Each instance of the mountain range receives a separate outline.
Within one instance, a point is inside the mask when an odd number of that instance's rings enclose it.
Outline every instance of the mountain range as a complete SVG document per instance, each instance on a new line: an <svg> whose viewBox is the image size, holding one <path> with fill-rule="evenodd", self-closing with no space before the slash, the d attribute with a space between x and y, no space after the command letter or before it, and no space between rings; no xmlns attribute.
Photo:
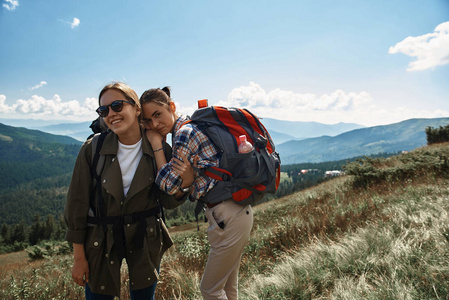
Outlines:
<svg viewBox="0 0 449 300"><path fill-rule="evenodd" d="M326 124L315 122L285 121L267 118L263 118L262 121L264 125L269 131L272 138L276 144L278 144L292 140L298 140L326 135L333 136L352 130L365 127L362 125L351 123ZM80 141L84 141L92 132L90 128L91 121L71 123L51 121L23 119L0 119L0 123L17 127L25 127L30 129L34 129L53 134L69 136Z"/></svg>
<svg viewBox="0 0 449 300"><path fill-rule="evenodd" d="M408 151L426 144L425 128L443 126L449 124L449 118L419 119L411 119L396 123L387 125L368 127L359 124L349 123L327 124L314 122L286 121L267 118L262 118L262 122L269 132L276 145L276 150L280 153L283 164L288 164L308 162L318 162L339 160L364 155L374 154L387 152ZM24 120L14 120L0 119L0 124L3 120L10 124L20 125L57 135L63 140L62 136L68 136L72 138L70 142L76 142L72 139L82 142L93 132L89 127L92 122L64 123L58 123L54 121Z"/></svg>
<svg viewBox="0 0 449 300"><path fill-rule="evenodd" d="M394 124L357 129L346 132L333 137L329 136L324 136L306 139L298 141L294 140L283 143L276 146L276 150L280 153L281 159L283 164L290 164L306 162L319 162L340 160L359 156L382 153L393 153L401 151L409 151L427 144L425 129L430 126L436 128L449 124L449 118L436 118L434 119L410 119Z"/></svg>
<svg viewBox="0 0 449 300"><path fill-rule="evenodd" d="M319 137L324 135L331 136L335 136L342 133L356 129L363 128L366 126L353 123L348 123L326 124L315 122L289 121L278 120L276 119L264 118L260 120L268 130L275 144L280 144L292 140L300 140L308 138Z"/></svg>

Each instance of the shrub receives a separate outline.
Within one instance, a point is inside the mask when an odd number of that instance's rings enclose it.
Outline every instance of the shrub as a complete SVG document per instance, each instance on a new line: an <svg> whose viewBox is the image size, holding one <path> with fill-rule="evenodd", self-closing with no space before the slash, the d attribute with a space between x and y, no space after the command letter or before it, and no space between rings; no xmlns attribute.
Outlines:
<svg viewBox="0 0 449 300"><path fill-rule="evenodd" d="M441 126L438 128L427 127L425 131L426 133L427 141L428 145L439 143L448 142L449 140L449 125L447 125L443 127Z"/></svg>
<svg viewBox="0 0 449 300"><path fill-rule="evenodd" d="M44 250L40 247L36 245L31 247L30 247L26 249L27 252L29 257L33 260L42 259L44 258Z"/></svg>
<svg viewBox="0 0 449 300"><path fill-rule="evenodd" d="M446 146L441 148L423 149L418 150L412 153L406 153L390 158L374 158L366 157L363 159L359 159L354 162L349 163L343 167L347 174L354 176L354 186L359 187L367 187L374 184L378 184L382 182L389 182L406 181L404 180L419 178L425 175L429 175L438 176L448 174L449 169L448 154L448 150Z"/></svg>
<svg viewBox="0 0 449 300"><path fill-rule="evenodd" d="M48 241L47 242L43 242L38 245L35 245L26 249L29 257L33 260L46 258L50 257L54 255L63 255L71 253L71 248L68 242Z"/></svg>

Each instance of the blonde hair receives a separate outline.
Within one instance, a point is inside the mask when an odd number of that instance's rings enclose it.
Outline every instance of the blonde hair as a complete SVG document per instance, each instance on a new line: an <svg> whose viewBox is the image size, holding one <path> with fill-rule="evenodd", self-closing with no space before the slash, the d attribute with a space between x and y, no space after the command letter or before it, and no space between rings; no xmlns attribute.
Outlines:
<svg viewBox="0 0 449 300"><path fill-rule="evenodd" d="M99 104L100 106L100 100L102 96L106 91L111 90L115 90L121 92L128 101L133 101L137 106L140 110L141 106L137 93L128 85L126 83L120 82L113 82L113 83L106 85L101 91L98 98Z"/></svg>

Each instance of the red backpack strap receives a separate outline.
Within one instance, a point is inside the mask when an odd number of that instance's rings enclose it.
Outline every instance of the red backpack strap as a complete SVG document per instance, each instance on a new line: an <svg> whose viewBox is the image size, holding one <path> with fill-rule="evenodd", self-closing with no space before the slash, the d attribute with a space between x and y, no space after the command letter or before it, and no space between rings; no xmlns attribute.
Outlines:
<svg viewBox="0 0 449 300"><path fill-rule="evenodd" d="M253 144L254 144L254 142L244 129L242 127L234 118L231 113L227 108L219 106L214 106L214 108L216 115L221 122L225 124L229 131L234 137L236 140L237 145L239 144L239 140L238 139L240 135L247 135L248 141Z"/></svg>
<svg viewBox="0 0 449 300"><path fill-rule="evenodd" d="M229 181L232 177L233 176L231 172L227 171L227 170L216 167L209 167L204 170L204 175L205 175L219 181Z"/></svg>
<svg viewBox="0 0 449 300"><path fill-rule="evenodd" d="M180 128L187 124L191 122L190 118L189 120L187 120L183 123L181 124Z"/></svg>

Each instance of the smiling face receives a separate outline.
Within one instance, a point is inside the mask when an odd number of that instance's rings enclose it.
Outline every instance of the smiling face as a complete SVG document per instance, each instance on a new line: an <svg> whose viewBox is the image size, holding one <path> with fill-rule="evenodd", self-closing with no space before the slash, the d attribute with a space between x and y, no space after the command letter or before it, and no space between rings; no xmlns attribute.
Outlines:
<svg viewBox="0 0 449 300"><path fill-rule="evenodd" d="M176 117L174 113L176 108L172 101L169 106L164 105L160 105L154 102L150 102L142 104L143 123L146 129L150 129L155 131L159 133L163 136L165 136L172 131L176 120Z"/></svg>
<svg viewBox="0 0 449 300"><path fill-rule="evenodd" d="M136 142L140 139L140 129L139 122L138 118L141 112L140 108L135 104L134 105L124 102L122 110L118 112L113 111L109 106L109 113L104 119L105 124L116 134L118 135L120 141L125 144L132 144ZM109 105L113 102L117 100L127 100L123 93L117 90L113 89L109 89L104 92L101 97L99 102L101 106Z"/></svg>

